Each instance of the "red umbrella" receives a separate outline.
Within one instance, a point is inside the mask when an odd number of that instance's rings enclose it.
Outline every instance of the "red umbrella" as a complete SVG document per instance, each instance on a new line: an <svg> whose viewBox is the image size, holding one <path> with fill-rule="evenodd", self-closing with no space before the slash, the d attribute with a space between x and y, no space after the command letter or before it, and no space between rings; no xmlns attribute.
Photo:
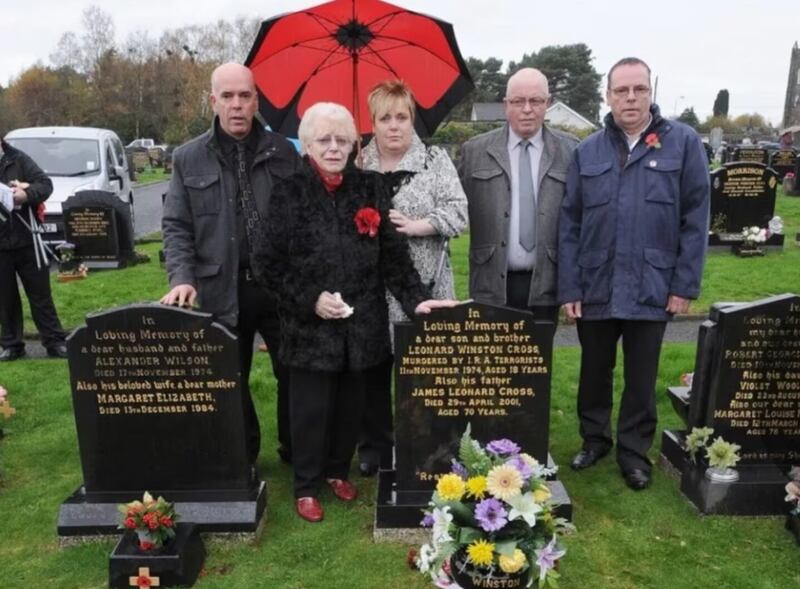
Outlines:
<svg viewBox="0 0 800 589"><path fill-rule="evenodd" d="M474 86L456 42L452 27L449 23L378 0L335 0L308 9L280 16L264 21L245 64L252 70L260 93L260 112L272 129L288 136L296 136L300 117L309 106L320 101L338 102L351 109L361 134L372 132L366 97L373 86L386 79L401 79L412 88L417 101L417 131L424 136L432 134L444 117Z"/></svg>

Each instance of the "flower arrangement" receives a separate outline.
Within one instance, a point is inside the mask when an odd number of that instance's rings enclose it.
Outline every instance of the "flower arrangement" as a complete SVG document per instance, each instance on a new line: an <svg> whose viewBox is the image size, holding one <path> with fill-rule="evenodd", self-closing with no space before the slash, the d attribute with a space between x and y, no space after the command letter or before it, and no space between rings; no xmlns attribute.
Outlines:
<svg viewBox="0 0 800 589"><path fill-rule="evenodd" d="M760 228L756 226L745 227L741 236L744 241L747 245L752 247L759 243L764 243L770 236L770 231L765 228Z"/></svg>
<svg viewBox="0 0 800 589"><path fill-rule="evenodd" d="M135 531L139 539L139 546L141 550L148 551L162 547L164 543L175 536L175 525L180 516L175 512L173 504L168 502L161 495L156 500L149 493L145 491L142 501L135 501L117 506L118 510L123 514L122 521L118 528Z"/></svg>
<svg viewBox="0 0 800 589"><path fill-rule="evenodd" d="M796 516L800 516L800 481L795 481L788 482L785 488L787 494L785 500L790 503L792 507L789 512L789 515Z"/></svg>
<svg viewBox="0 0 800 589"><path fill-rule="evenodd" d="M706 458L710 467L722 470L730 469L736 466L740 459L739 450L742 448L737 444L726 442L722 437L718 437L710 443L709 442L714 431L713 428L705 427L699 428L694 426L686 438L686 446L690 456L691 461L695 464L697 453L704 448Z"/></svg>
<svg viewBox="0 0 800 589"><path fill-rule="evenodd" d="M373 238L377 235L381 220L380 214L375 208L369 207L363 207L357 211L354 220L358 233Z"/></svg>
<svg viewBox="0 0 800 589"><path fill-rule="evenodd" d="M536 572L539 586L555 585L559 576L555 569L557 562L566 552L559 542L559 537L574 527L564 519L555 517L553 510L555 506L545 479L556 471L543 466L508 439L495 440L483 447L471 438L469 425L460 440L458 460L453 459L451 472L440 477L421 525L431 528L431 542L421 546L414 561L421 573L429 575L438 587L456 588L470 584L476 587L513 587L532 586ZM515 581L497 581L514 575Z"/></svg>
<svg viewBox="0 0 800 589"><path fill-rule="evenodd" d="M10 419L17 411L10 405L10 401L8 399L8 393L6 389L0 384L0 415L3 415L5 419ZM0 435L2 435L2 430L0 430Z"/></svg>

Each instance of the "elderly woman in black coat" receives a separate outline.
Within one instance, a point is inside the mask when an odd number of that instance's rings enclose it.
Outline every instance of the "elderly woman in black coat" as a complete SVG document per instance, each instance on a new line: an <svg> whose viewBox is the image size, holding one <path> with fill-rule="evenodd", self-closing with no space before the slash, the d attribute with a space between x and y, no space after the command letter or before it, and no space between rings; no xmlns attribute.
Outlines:
<svg viewBox="0 0 800 589"><path fill-rule="evenodd" d="M431 301L410 259L406 238L389 222L390 194L379 174L359 170L347 162L358 135L351 115L342 105L318 102L305 112L298 131L304 158L302 169L277 185L270 202L263 237L254 260L255 273L278 295L282 322L281 357L290 368L290 403L296 511L306 521L321 521L324 511L317 497L326 481L338 499L351 502L357 495L357 488L347 480L363 411L365 371L385 360L390 353L386 287L394 294L408 315L430 312L432 308L454 305L454 301Z"/></svg>

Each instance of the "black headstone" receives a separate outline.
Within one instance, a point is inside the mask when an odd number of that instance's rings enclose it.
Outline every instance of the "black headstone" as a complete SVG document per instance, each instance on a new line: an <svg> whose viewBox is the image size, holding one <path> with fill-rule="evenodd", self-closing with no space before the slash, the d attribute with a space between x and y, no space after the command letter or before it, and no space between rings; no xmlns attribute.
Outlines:
<svg viewBox="0 0 800 589"><path fill-rule="evenodd" d="M263 486L254 480L246 451L237 338L206 314L158 305L136 305L87 316L87 325L79 328L67 338L71 385L84 485L62 508L58 532L63 535L94 533L110 522L95 520L93 530L79 524L76 505L125 503L141 496L145 490L175 502L184 520L197 522L203 531L255 531L259 506L252 504L260 499L263 508ZM113 514L114 526L119 518Z"/></svg>
<svg viewBox="0 0 800 589"><path fill-rule="evenodd" d="M738 146L733 149L733 158L728 161L737 162L753 162L762 164L766 166L769 162L769 154L767 150L759 147Z"/></svg>
<svg viewBox="0 0 800 589"><path fill-rule="evenodd" d="M65 223L65 237L67 242L75 244L75 257L88 268L119 268L135 261L134 246L134 238L130 206L112 193L104 191L80 191L63 202L62 207Z"/></svg>
<svg viewBox="0 0 800 589"><path fill-rule="evenodd" d="M745 227L755 226L765 228L774 215L777 181L775 172L761 164L736 162L727 164L711 172L711 231L719 235L732 234L740 234Z"/></svg>
<svg viewBox="0 0 800 589"><path fill-rule="evenodd" d="M551 463L548 452L551 368L553 327L552 322L535 322L531 314L503 307L471 302L418 318L412 323L395 325L395 467L392 492L395 504L417 505L412 513L413 526L419 522L419 506L426 504L439 476L450 471L452 458L458 456L458 442L469 423L474 438L486 442L500 438L511 438L526 452L544 464ZM387 517L387 527L403 527L392 522ZM561 500L567 502L566 493L561 491ZM379 504L378 525L382 524Z"/></svg>
<svg viewBox="0 0 800 589"><path fill-rule="evenodd" d="M778 179L782 181L785 175L790 172L794 173L798 163L798 154L796 149L792 148L782 148L771 153L770 162L769 166L776 172Z"/></svg>
<svg viewBox="0 0 800 589"><path fill-rule="evenodd" d="M786 509L783 503L783 487L789 467L800 462L800 296L787 294L744 304L719 305L700 329L687 429L706 426L714 429L713 436L741 446L739 463L740 481L724 488L703 478L704 467L691 466L681 450L685 432L664 432L662 451L667 461L683 473L682 490L703 512L751 515L780 513Z"/></svg>

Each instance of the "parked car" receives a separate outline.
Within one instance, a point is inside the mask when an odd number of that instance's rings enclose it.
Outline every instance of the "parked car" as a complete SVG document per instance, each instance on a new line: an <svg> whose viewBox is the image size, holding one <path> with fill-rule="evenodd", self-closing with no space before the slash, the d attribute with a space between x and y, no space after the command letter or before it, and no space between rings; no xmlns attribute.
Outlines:
<svg viewBox="0 0 800 589"><path fill-rule="evenodd" d="M62 203L77 192L84 190L101 190L113 193L130 207L132 222L134 218L133 192L128 163L119 137L112 130L86 127L56 127L19 128L6 134L5 141L29 155L53 181L54 191L45 204L44 241L54 244L64 243L65 239L62 211Z"/></svg>

